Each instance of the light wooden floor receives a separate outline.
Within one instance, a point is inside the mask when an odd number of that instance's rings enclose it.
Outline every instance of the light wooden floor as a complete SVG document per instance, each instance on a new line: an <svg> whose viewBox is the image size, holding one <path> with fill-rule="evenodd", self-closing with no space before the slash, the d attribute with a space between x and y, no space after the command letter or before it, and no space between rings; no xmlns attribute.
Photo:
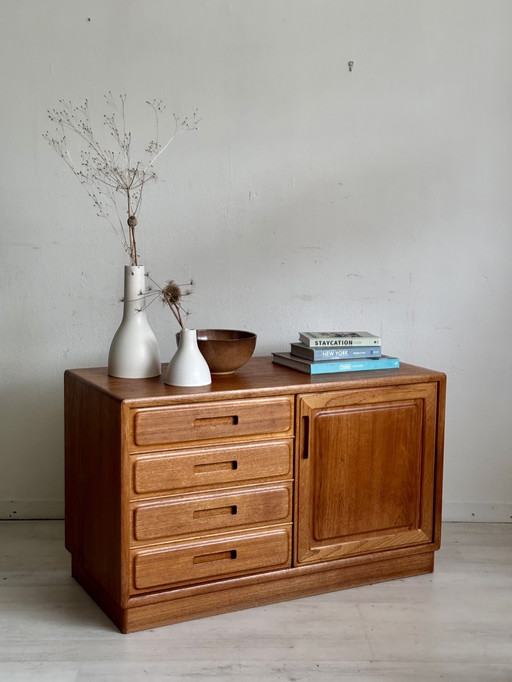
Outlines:
<svg viewBox="0 0 512 682"><path fill-rule="evenodd" d="M257 682L274 681L321 682L356 679L362 682L420 680L435 680L473 682L512 681L512 524L445 524L443 542L433 574L302 599L128 635L121 635L97 606L71 578L69 556L63 546L63 522L17 522L0 522L0 682L145 682L167 682L178 680Z"/></svg>

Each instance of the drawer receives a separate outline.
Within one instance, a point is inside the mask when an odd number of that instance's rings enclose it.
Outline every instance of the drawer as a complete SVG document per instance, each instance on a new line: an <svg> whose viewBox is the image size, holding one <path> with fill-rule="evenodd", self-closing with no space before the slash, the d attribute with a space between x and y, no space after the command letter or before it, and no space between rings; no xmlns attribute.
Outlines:
<svg viewBox="0 0 512 682"><path fill-rule="evenodd" d="M132 509L132 540L137 543L148 543L187 534L202 534L209 531L221 532L243 527L276 523L291 522L291 482L276 485L189 496L153 503L140 503Z"/></svg>
<svg viewBox="0 0 512 682"><path fill-rule="evenodd" d="M234 485L250 481L293 478L293 439L282 441L265 441L245 443L240 445L226 445L219 447L206 447L200 450L193 450L155 455L132 455L131 462L132 497L163 494L197 488L206 489L213 486Z"/></svg>
<svg viewBox="0 0 512 682"><path fill-rule="evenodd" d="M252 436L273 438L278 435L284 437L293 436L293 400L291 396L205 403L194 405L178 405L159 408L145 408L133 409L132 430L132 449L139 450L160 449L170 446L177 446L219 440L240 439Z"/></svg>
<svg viewBox="0 0 512 682"><path fill-rule="evenodd" d="M291 566L291 526L250 533L219 537L197 542L175 544L160 548L133 552L133 587L135 591L148 590L185 583L190 584L268 570L275 570Z"/></svg>

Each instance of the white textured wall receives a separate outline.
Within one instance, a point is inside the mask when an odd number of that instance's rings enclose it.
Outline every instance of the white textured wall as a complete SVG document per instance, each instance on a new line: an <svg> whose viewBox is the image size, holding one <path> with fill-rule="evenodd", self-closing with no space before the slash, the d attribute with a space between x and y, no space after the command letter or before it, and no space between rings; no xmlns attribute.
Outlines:
<svg viewBox="0 0 512 682"><path fill-rule="evenodd" d="M0 14L2 106L0 112L1 270L1 446L0 517L60 516L63 506L62 375L64 368L105 365L109 342L119 322L124 251L107 225L98 220L75 179L41 137L47 126L45 111L63 97L78 102L87 97L99 112L104 92L125 92L136 110L147 98L161 98L181 113L198 107L203 119L199 132L180 137L159 164L160 182L147 190L140 222L139 244L147 267L158 280L196 278L190 326L246 328L258 332L257 355L285 349L300 329L361 328L383 333L385 350L407 361L443 370L448 374L448 397L445 483L446 517L507 520L512 516L512 368L508 356L512 327L510 310L512 233L512 3L508 0L105 0L2 0ZM156 303L149 314L167 361L176 329L169 314ZM131 127L146 133L144 118Z"/></svg>

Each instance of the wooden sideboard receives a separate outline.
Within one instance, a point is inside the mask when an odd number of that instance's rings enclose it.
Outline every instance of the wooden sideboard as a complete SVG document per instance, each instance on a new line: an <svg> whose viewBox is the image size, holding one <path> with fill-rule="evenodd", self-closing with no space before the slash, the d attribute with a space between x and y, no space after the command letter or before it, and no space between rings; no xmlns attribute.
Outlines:
<svg viewBox="0 0 512 682"><path fill-rule="evenodd" d="M232 375L214 377L212 385L195 389L165 386L161 378L131 380L108 377L106 368L69 370L65 374L66 545L72 556L72 574L124 633L254 606L432 571L440 540L445 394L445 374L403 363L400 369L335 374L313 377L273 364L268 357L256 357Z"/></svg>

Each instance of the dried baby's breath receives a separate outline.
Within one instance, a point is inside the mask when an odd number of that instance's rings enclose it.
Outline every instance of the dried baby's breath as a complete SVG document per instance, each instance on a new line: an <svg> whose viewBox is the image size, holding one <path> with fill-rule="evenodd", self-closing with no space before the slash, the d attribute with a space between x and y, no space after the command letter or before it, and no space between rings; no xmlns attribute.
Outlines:
<svg viewBox="0 0 512 682"><path fill-rule="evenodd" d="M145 158L139 161L132 160L132 133L127 130L126 111L126 94L115 99L110 91L104 100L110 112L103 116L104 131L114 148L109 148L100 141L100 135L95 132L91 119L88 100L76 107L72 102L60 99L58 108L48 110L48 116L54 127L54 131L44 133L44 138L68 166L87 192L99 217L108 221L121 240L130 258L130 265L138 265L138 258L135 229L137 225L137 216L140 210L145 185L157 177L153 167L157 159L180 133L198 129L197 109L191 117L179 118L175 113L170 117L171 133L163 145L160 141L160 129L166 106L159 100L146 101L153 112L155 134L145 146ZM67 135L70 131L80 144L79 159L73 159ZM122 214L127 216L128 236L127 238Z"/></svg>

